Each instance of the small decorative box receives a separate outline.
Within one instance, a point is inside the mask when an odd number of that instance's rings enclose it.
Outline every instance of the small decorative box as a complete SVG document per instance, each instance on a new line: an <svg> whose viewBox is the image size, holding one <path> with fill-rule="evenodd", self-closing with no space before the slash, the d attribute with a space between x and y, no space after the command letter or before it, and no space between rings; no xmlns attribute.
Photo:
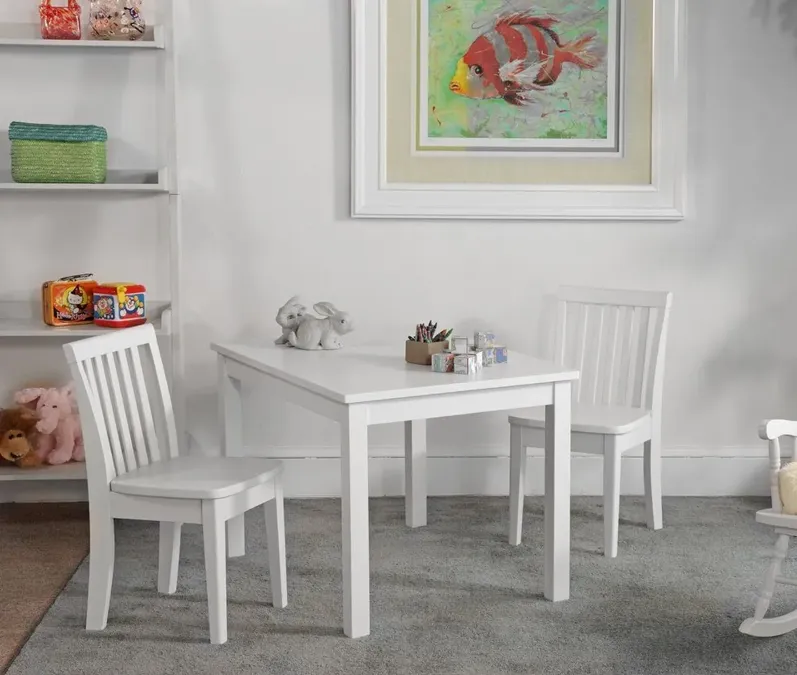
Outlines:
<svg viewBox="0 0 797 675"><path fill-rule="evenodd" d="M483 351L481 350L476 350L475 352L477 365L477 369L482 369L484 366L484 360Z"/></svg>
<svg viewBox="0 0 797 675"><path fill-rule="evenodd" d="M453 353L458 354L467 354L470 350L470 345L469 341L467 337L459 336L455 336L450 339L450 346L449 350Z"/></svg>
<svg viewBox="0 0 797 675"><path fill-rule="evenodd" d="M132 327L146 322L146 290L144 286L139 284L111 282L98 285L94 290L94 323L99 326L114 328Z"/></svg>
<svg viewBox="0 0 797 675"><path fill-rule="evenodd" d="M454 372L457 374L471 374L477 372L480 368L476 353L471 352L466 354L456 354L454 358Z"/></svg>
<svg viewBox="0 0 797 675"><path fill-rule="evenodd" d="M483 366L488 367L494 365L496 362L496 351L494 347L487 347L487 348L475 350L482 355L483 361Z"/></svg>
<svg viewBox="0 0 797 675"><path fill-rule="evenodd" d="M495 333L488 331L475 331L473 340L475 348L482 349L495 346Z"/></svg>
<svg viewBox="0 0 797 675"><path fill-rule="evenodd" d="M508 357L507 348L504 346L494 346L495 358L495 363L505 363L508 361Z"/></svg>
<svg viewBox="0 0 797 675"><path fill-rule="evenodd" d="M449 352L433 353L431 364L433 372L438 372L442 373L447 372L454 372L454 363L456 355Z"/></svg>

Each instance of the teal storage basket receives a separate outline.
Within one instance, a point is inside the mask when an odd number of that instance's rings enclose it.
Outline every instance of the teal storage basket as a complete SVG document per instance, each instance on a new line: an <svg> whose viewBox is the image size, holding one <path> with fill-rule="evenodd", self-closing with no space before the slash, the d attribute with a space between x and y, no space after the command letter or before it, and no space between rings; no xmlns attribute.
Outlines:
<svg viewBox="0 0 797 675"><path fill-rule="evenodd" d="M59 125L12 122L9 129L9 139L11 143L11 166L13 181L21 183L104 183L107 178L107 131L103 127L88 125Z"/></svg>

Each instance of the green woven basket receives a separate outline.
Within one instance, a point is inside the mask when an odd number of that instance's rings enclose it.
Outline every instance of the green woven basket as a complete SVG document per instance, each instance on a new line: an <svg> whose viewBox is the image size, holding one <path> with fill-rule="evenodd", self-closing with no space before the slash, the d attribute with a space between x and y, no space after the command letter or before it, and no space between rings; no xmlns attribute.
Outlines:
<svg viewBox="0 0 797 675"><path fill-rule="evenodd" d="M11 142L11 164L13 181L21 183L105 183L107 176L107 132L103 127L79 125L53 125L12 122L9 129L9 138Z"/></svg>

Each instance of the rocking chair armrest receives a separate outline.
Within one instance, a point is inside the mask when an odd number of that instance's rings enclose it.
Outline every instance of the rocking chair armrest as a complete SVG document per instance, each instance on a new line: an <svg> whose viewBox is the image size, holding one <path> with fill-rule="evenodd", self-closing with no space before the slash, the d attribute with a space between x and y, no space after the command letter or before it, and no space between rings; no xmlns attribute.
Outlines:
<svg viewBox="0 0 797 675"><path fill-rule="evenodd" d="M785 436L797 437L797 421L778 419L764 420L759 427L759 438L772 441L779 438Z"/></svg>

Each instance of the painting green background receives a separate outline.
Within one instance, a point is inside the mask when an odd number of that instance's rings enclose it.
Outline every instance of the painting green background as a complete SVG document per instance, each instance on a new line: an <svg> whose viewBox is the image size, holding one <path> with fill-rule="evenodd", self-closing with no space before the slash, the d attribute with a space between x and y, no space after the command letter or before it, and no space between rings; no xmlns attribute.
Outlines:
<svg viewBox="0 0 797 675"><path fill-rule="evenodd" d="M528 109L511 105L501 99L475 100L455 94L448 89L456 64L479 34L488 28L474 30L473 23L489 14L495 14L505 3L501 0L428 0L428 128L430 138L607 139L607 82L605 65L594 71L584 71L567 65L558 81L547 90L540 106L568 109L541 118L539 106ZM617 45L608 45L608 14L605 10L593 20L553 26L564 42L575 39L588 30L594 30L611 50ZM547 0L544 7L551 15L565 18L569 12L587 9L607 10L610 0ZM569 102L561 97L564 92L568 94Z"/></svg>

